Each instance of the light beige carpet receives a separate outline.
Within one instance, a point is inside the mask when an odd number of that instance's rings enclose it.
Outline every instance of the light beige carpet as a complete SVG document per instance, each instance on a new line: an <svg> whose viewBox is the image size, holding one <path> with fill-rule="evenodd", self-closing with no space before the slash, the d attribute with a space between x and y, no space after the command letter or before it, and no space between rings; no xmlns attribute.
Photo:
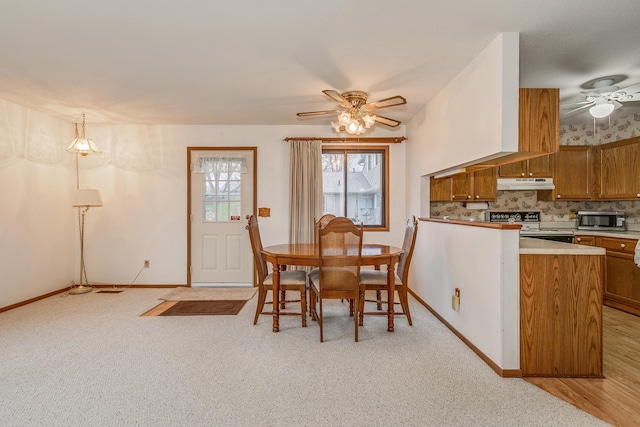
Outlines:
<svg viewBox="0 0 640 427"><path fill-rule="evenodd" d="M227 300L249 300L253 298L258 289L254 287L248 288L199 288L177 287L159 299L167 301L204 301Z"/></svg>

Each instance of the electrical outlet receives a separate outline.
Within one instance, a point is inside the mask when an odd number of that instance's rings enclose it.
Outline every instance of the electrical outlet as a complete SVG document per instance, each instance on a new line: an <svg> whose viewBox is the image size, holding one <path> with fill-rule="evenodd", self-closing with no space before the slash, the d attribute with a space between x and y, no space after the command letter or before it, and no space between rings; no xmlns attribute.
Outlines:
<svg viewBox="0 0 640 427"><path fill-rule="evenodd" d="M144 268L149 268L150 266L150 260L145 260L144 263Z"/></svg>

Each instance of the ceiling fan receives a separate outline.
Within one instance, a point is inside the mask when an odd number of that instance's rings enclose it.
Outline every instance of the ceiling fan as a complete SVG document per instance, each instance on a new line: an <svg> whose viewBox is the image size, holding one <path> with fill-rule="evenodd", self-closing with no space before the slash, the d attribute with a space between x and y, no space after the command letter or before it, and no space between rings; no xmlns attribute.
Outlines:
<svg viewBox="0 0 640 427"><path fill-rule="evenodd" d="M564 113L569 114L589 107L589 113L595 118L603 118L608 116L615 110L623 106L623 102L640 101L640 83L623 88L612 84L616 81L611 78L596 79L591 85L591 89L580 93L585 96L585 100L581 102L568 104L563 104L563 108L578 107Z"/></svg>
<svg viewBox="0 0 640 427"><path fill-rule="evenodd" d="M397 120L375 114L369 113L376 109L406 104L406 99L401 96L395 96L371 102L367 102L368 94L361 91L349 91L341 94L334 90L323 90L322 92L339 105L343 109L333 110L302 112L296 114L300 117L306 117L333 114L338 114L338 121L330 123L335 131L339 132L343 129L350 134L362 134L376 122L392 127L397 127L401 122Z"/></svg>

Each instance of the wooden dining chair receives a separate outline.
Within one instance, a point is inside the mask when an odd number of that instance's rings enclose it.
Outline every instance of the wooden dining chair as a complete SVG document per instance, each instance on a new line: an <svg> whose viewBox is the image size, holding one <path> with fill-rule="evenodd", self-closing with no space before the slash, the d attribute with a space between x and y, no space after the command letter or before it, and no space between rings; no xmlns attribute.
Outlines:
<svg viewBox="0 0 640 427"><path fill-rule="evenodd" d="M406 224L405 233L402 247L403 251L397 266L394 287L398 293L399 301L403 311L397 314L406 315L409 325L412 325L411 315L410 315L408 299L408 282L409 268L412 257L416 239L418 227L418 222L415 216L411 215ZM382 292L388 290L387 281L387 271L373 270L366 269L361 271L360 279L361 289L360 325L363 325L363 321L364 315L388 315L382 309ZM376 303L379 311L371 312L364 312L365 301L372 302L364 297L367 290L376 290L376 300L371 300Z"/></svg>
<svg viewBox="0 0 640 427"><path fill-rule="evenodd" d="M267 292L273 290L273 274L269 273L268 266L262 254L262 245L257 218L252 215L249 218L247 227L254 256L254 263L257 275L258 299L254 321L254 326L257 322L260 314L273 314L272 311L264 312L264 306L267 302L266 301ZM280 315L301 315L303 328L307 326L306 309L307 283L307 272L299 270L288 270L280 272L280 285L279 287L281 291L300 291L300 300L289 300L284 302L300 302L300 313L294 312L286 312L280 311Z"/></svg>
<svg viewBox="0 0 640 427"><path fill-rule="evenodd" d="M323 299L344 299L353 300L356 312L354 316L355 334L355 341L358 342L358 321L357 310L359 306L359 291L363 228L362 223L358 227L349 218L338 217L331 220L323 227L319 229L319 248L320 260L318 269L311 272L309 276L311 296L310 305L312 319L318 321L320 332L320 341L323 342ZM319 301L319 311L316 309Z"/></svg>
<svg viewBox="0 0 640 427"><path fill-rule="evenodd" d="M324 215L320 217L320 219L316 221L314 217L314 232L315 242L316 244L319 240L319 229L324 227L328 222L334 218L336 218L336 216L332 214L324 214Z"/></svg>

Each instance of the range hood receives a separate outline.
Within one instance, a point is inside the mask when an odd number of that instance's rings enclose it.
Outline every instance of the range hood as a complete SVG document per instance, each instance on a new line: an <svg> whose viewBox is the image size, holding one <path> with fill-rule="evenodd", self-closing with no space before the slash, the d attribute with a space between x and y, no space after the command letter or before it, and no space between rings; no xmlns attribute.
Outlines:
<svg viewBox="0 0 640 427"><path fill-rule="evenodd" d="M553 190L555 187L551 178L499 178L497 181L497 190Z"/></svg>

